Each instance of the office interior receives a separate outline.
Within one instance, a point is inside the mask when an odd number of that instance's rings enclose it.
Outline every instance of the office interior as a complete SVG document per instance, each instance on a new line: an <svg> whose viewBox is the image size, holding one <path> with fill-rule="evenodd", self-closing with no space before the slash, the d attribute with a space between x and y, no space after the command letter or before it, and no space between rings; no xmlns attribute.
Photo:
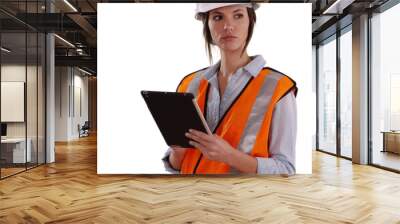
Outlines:
<svg viewBox="0 0 400 224"><path fill-rule="evenodd" d="M73 158L88 160L95 166L97 122L96 113L97 86L96 53L97 3L128 2L134 4L154 1L48 0L1 0L0 5L0 38L1 54L0 58L1 104L0 186L5 187L9 182L24 177L28 186L30 176L41 171L44 181L48 176L43 173L56 172L58 160L62 163L62 170L75 169ZM330 162L313 164L313 172L324 181L319 172L338 169L344 163L346 168L329 175L350 176L357 172L366 172L370 175L389 175L388 179L380 180L381 184L392 184L389 192L394 195L399 194L400 184L395 181L400 172L400 99L400 66L398 62L400 55L400 33L397 28L400 21L400 2L395 0L299 0L287 1L272 0L260 2L281 3L310 3L312 7L312 36L313 74L316 108L316 123L313 148L313 158L325 158ZM398 215L389 211L386 221L398 221ZM334 220L354 222L363 219L344 219ZM90 153L84 148L86 143L90 145ZM95 169L85 167L95 175ZM396 203L390 208L399 210ZM329 189L331 183L323 185Z"/></svg>
<svg viewBox="0 0 400 224"><path fill-rule="evenodd" d="M96 133L96 38L96 15L92 8L96 5L90 2L80 6L80 10L87 11L89 15L76 14L77 10L73 6L61 1L6 1L0 2L1 76L1 112L0 179L5 178L41 165L55 162L55 143L72 141L84 136L89 132ZM64 16L63 12L72 12Z"/></svg>

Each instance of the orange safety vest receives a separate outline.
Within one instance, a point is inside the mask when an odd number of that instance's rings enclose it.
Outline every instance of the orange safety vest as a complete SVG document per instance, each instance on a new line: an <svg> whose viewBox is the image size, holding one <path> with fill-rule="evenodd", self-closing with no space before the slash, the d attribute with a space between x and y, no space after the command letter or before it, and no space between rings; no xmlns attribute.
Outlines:
<svg viewBox="0 0 400 224"><path fill-rule="evenodd" d="M272 116L276 103L284 96L292 90L297 96L297 90L296 83L289 77L277 71L270 68L263 68L257 76L250 79L242 91L222 117L214 131L214 133L226 140L234 149L238 149L239 144L243 139L247 137L251 138L252 146L248 154L254 157L269 157L268 139ZM230 167L226 164L222 162L209 160L203 156L200 150L193 148L188 148L185 153L181 166L181 174L222 174L229 173ZM198 104L203 114L206 110L207 101L207 97L209 90L209 84L207 79L205 79L200 70L190 74L183 78L177 89L178 92L186 92L189 88L197 91L191 92L195 95ZM260 126L252 136L248 133L244 133L249 119L253 122L259 122ZM263 108L264 114L252 118L249 116L256 116L253 107Z"/></svg>

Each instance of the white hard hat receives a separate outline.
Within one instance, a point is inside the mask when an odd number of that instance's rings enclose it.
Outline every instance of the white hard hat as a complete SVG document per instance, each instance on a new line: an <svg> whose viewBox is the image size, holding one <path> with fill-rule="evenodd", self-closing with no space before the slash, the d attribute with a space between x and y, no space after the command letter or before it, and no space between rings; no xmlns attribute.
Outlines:
<svg viewBox="0 0 400 224"><path fill-rule="evenodd" d="M250 8L254 8L255 11L258 7L259 9L259 4L257 3L252 3L248 2L250 3L198 3L196 4L195 17L197 20L201 20L201 16L200 15L201 13L205 13L214 9L227 6L240 4Z"/></svg>

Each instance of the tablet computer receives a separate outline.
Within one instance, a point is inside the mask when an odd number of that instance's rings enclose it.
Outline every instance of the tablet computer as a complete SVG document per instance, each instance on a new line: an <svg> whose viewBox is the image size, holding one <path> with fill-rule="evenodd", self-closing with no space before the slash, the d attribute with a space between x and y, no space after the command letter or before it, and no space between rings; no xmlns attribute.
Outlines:
<svg viewBox="0 0 400 224"><path fill-rule="evenodd" d="M189 148L194 147L189 144L190 139L185 136L185 133L190 129L195 129L210 134L211 132L201 111L192 93L164 92L143 90L141 93L164 139L169 146L177 146Z"/></svg>

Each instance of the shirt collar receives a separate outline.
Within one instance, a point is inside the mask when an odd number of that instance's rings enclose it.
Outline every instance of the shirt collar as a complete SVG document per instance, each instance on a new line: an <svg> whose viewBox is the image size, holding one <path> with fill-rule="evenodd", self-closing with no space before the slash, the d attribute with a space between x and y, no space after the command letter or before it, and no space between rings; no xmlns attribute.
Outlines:
<svg viewBox="0 0 400 224"><path fill-rule="evenodd" d="M266 62L262 56L260 55L255 55L257 56L253 56L251 61L245 66L242 68L247 71L254 77L256 77L262 69L265 66Z"/></svg>
<svg viewBox="0 0 400 224"><path fill-rule="evenodd" d="M256 55L251 57L250 56L251 60L248 64L241 68L248 72L251 76L256 77L265 65L266 63L262 55ZM204 70L203 74L204 74L205 79L209 80L215 76L220 66L220 59L218 62Z"/></svg>

